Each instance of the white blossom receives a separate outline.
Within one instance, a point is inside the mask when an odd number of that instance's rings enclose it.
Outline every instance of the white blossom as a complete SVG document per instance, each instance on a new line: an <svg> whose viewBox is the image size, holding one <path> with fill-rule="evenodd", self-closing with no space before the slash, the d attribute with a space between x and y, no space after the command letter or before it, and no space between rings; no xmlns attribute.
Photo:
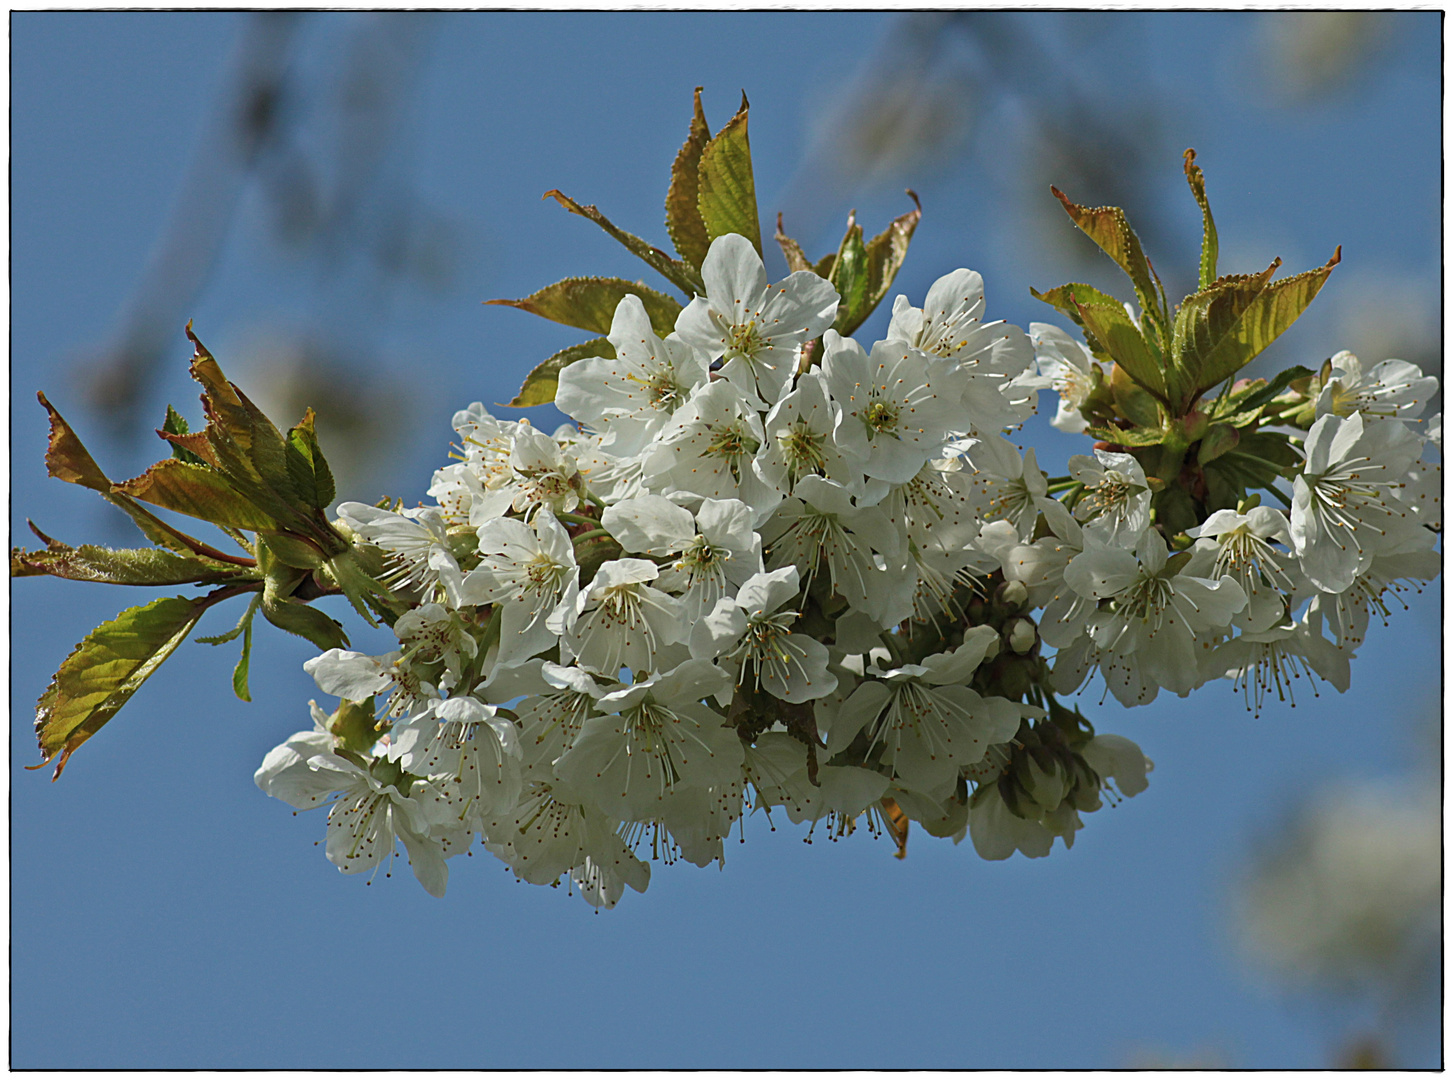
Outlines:
<svg viewBox="0 0 1453 1080"><path fill-rule="evenodd" d="M1082 433L1089 423L1080 411L1094 387L1095 362L1084 344L1055 325L1042 323L1030 323L1029 332L1035 348L1035 358L1040 373L1058 395L1057 411L1050 424L1059 430L1073 434Z"/></svg>
<svg viewBox="0 0 1453 1080"><path fill-rule="evenodd" d="M560 372L555 405L576 420L593 425L602 433L602 447L622 457L637 453L689 397L692 391L707 380L707 361L674 333L663 339L656 336L641 299L628 293L616 307L609 336L616 358L590 357L571 363Z"/></svg>
<svg viewBox="0 0 1453 1080"><path fill-rule="evenodd" d="M700 350L710 360L723 359L722 377L749 400L759 400L769 406L785 396L797 364L797 348L830 327L837 313L838 294L826 280L809 271L796 271L783 281L769 287L761 257L746 238L732 232L714 239L700 270L708 295L694 298L677 318L676 330L683 340Z"/></svg>

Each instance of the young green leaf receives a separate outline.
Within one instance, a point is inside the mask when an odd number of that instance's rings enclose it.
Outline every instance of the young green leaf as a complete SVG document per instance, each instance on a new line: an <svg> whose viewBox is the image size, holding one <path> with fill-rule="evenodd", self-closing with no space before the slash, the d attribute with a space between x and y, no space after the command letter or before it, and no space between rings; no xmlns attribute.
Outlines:
<svg viewBox="0 0 1453 1080"><path fill-rule="evenodd" d="M260 598L255 596L243 618L243 637L241 653L232 676L232 685L236 696L242 701L251 702L248 680L253 624L252 617L257 608Z"/></svg>
<svg viewBox="0 0 1453 1080"><path fill-rule="evenodd" d="M1091 426L1085 429L1087 434L1094 438L1109 443L1129 447L1138 447L1159 445L1165 440L1165 433L1158 428L1137 427L1128 429Z"/></svg>
<svg viewBox="0 0 1453 1080"><path fill-rule="evenodd" d="M232 682L235 695L243 701L251 702L248 684L253 619L262 599L261 593L255 593L240 620L232 630L220 635L195 638L199 643L218 645L234 640L240 635L243 639L241 655L233 673Z"/></svg>
<svg viewBox="0 0 1453 1080"><path fill-rule="evenodd" d="M1079 310L1080 306L1093 307L1123 308L1122 304L1114 297L1084 283L1070 283L1041 293L1030 287L1031 296L1054 307L1065 314L1085 332L1087 345L1096 358L1108 363L1114 360L1100 342L1086 328Z"/></svg>
<svg viewBox="0 0 1453 1080"><path fill-rule="evenodd" d="M779 211L777 218L777 225L774 237L780 248L788 265L789 271L794 272L805 270L815 270L814 266L808 258L798 242L785 234L783 230L783 220L782 215Z"/></svg>
<svg viewBox="0 0 1453 1080"><path fill-rule="evenodd" d="M866 252L861 225L857 225L854 212L849 215L847 229L839 248L829 280L841 298L834 327L841 335L849 336L869 313L865 310L869 281Z"/></svg>
<svg viewBox="0 0 1453 1080"><path fill-rule="evenodd" d="M155 670L177 649L211 601L205 597L190 599L174 596L129 609L93 630L61 665L47 690L38 701L35 728L44 765L59 755L53 779L59 778L71 754L111 719Z"/></svg>
<svg viewBox="0 0 1453 1080"><path fill-rule="evenodd" d="M701 86L694 91L694 110L687 138L673 163L665 207L667 229L677 253L686 263L699 270L709 248L710 238L699 208L699 171L701 156L711 137L701 102Z"/></svg>
<svg viewBox="0 0 1453 1080"><path fill-rule="evenodd" d="M1217 278L1216 269L1218 258L1218 239L1216 229L1205 191L1204 173L1195 163L1196 157L1194 149L1188 149L1184 152L1184 169L1190 188L1203 214L1203 234L1199 270L1199 289L1206 289Z"/></svg>
<svg viewBox="0 0 1453 1080"><path fill-rule="evenodd" d="M1270 381L1258 379L1218 400L1212 414L1214 419L1222 420L1236 427L1244 427L1262 407L1269 403L1295 381L1311 377L1314 373L1304 366L1296 365L1281 372Z"/></svg>
<svg viewBox="0 0 1453 1080"><path fill-rule="evenodd" d="M11 555L11 577L50 575L65 579L138 586L172 586L184 584L214 584L235 580L249 572L235 565L179 555L157 548L131 549L113 549L87 544L74 548L56 541L50 541L47 550L31 552L13 548Z"/></svg>
<svg viewBox="0 0 1453 1080"><path fill-rule="evenodd" d="M656 335L664 337L674 330L676 320L683 306L672 298L640 283L612 277L577 277L569 278L545 287L520 300L499 299L486 301L487 304L510 306L564 324L600 334L609 333L617 306L625 295L635 295L641 299Z"/></svg>
<svg viewBox="0 0 1453 1080"><path fill-rule="evenodd" d="M1195 355L1196 392L1201 393L1234 374L1249 363L1295 322L1315 297L1341 258L1340 245L1326 264L1314 270L1267 284L1217 335L1199 339Z"/></svg>
<svg viewBox="0 0 1453 1080"><path fill-rule="evenodd" d="M50 429L45 461L49 476L97 490L110 502L128 514L147 538L157 544L184 555L195 555L241 566L252 566L253 560L226 554L184 533L157 517L126 495L117 493L112 482L101 470L69 425L41 392L36 396L49 415Z"/></svg>
<svg viewBox="0 0 1453 1080"><path fill-rule="evenodd" d="M558 378L561 370L575 361L589 357L615 358L614 348L607 338L599 337L561 350L536 366L526 377L519 392L506 407L521 408L553 403L558 386Z"/></svg>
<svg viewBox="0 0 1453 1080"><path fill-rule="evenodd" d="M688 298L706 292L699 271L688 263L675 259L641 239L615 226L593 205L582 206L558 190L552 189L541 198L553 198L570 212L593 221L634 254L683 291Z"/></svg>
<svg viewBox="0 0 1453 1080"><path fill-rule="evenodd" d="M1126 369L1118 364L1109 369L1109 388L1116 415L1132 422L1140 428L1156 430L1160 435L1152 442L1164 441L1164 433L1161 429L1161 411L1154 398L1146 389L1132 379Z"/></svg>
<svg viewBox="0 0 1453 1080"><path fill-rule="evenodd" d="M1111 257L1130 278L1142 313L1142 320L1148 319L1161 328L1168 320L1152 270L1144 254L1139 241L1120 208L1112 207L1089 208L1075 204L1055 186L1050 189L1061 202L1076 225Z"/></svg>
<svg viewBox="0 0 1453 1080"><path fill-rule="evenodd" d="M1097 339L1108 356L1133 379L1162 402L1168 402L1164 371L1138 328L1123 307L1097 304L1090 306L1077 302L1076 306L1085 329Z"/></svg>
<svg viewBox="0 0 1453 1080"><path fill-rule="evenodd" d="M187 333L194 346L191 376L204 386L203 404L208 420L205 435L212 452L215 470L176 461L160 463L155 469L168 464L211 474L211 481L221 478L235 495L230 499L232 518L269 519L271 525L239 525L235 520L207 517L221 526L287 532L303 537L329 556L347 550L348 544L331 526L321 508L315 505L319 491L312 482L301 488L289 463L289 444L280 431L242 391L226 380L218 364L187 324ZM210 480L194 478L196 485L204 485Z"/></svg>
<svg viewBox="0 0 1453 1080"><path fill-rule="evenodd" d="M708 143L702 151L699 166L698 207L711 241L730 233L739 233L749 239L760 256L762 249L758 211L748 136L748 102L744 94L739 111Z"/></svg>
<svg viewBox="0 0 1453 1080"><path fill-rule="evenodd" d="M257 531L282 531L281 524L239 493L224 473L202 466L194 465L172 458L157 463L140 476L114 486L117 493L222 526Z"/></svg>
<svg viewBox="0 0 1453 1080"><path fill-rule="evenodd" d="M324 511L333 501L336 495L334 479L319 446L315 435L313 410L308 408L299 424L288 431L286 460L294 486L308 505L319 511Z"/></svg>
<svg viewBox="0 0 1453 1080"><path fill-rule="evenodd" d="M866 260L868 271L867 306L866 318L886 296L906 256L910 242L922 215L918 196L911 188L906 191L916 208L892 220L886 229L866 244Z"/></svg>
<svg viewBox="0 0 1453 1080"><path fill-rule="evenodd" d="M178 459L194 464L216 464L203 454L209 453L204 435L200 433L190 434L188 423L174 407L168 404L165 422L157 433L172 443L172 455Z"/></svg>

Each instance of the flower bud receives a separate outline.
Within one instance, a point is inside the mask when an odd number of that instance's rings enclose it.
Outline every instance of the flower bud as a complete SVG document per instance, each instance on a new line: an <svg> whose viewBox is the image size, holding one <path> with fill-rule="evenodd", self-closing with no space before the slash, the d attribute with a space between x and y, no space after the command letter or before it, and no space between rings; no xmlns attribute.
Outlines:
<svg viewBox="0 0 1453 1080"><path fill-rule="evenodd" d="M368 753L380 737L380 725L375 717L375 704L373 696L361 702L342 699L338 708L328 720L328 730L335 738L339 747L361 753Z"/></svg>
<svg viewBox="0 0 1453 1080"><path fill-rule="evenodd" d="M995 598L996 604L1009 609L1016 609L1022 607L1028 599L1028 590L1022 581L1005 581L997 587Z"/></svg>
<svg viewBox="0 0 1453 1080"><path fill-rule="evenodd" d="M1017 616L1009 621L1005 628L1003 637L1011 650L1020 655L1024 655L1030 652L1035 646L1038 640L1037 630L1034 621L1024 616Z"/></svg>
<svg viewBox="0 0 1453 1080"><path fill-rule="evenodd" d="M1016 778L1036 803L1045 810L1052 810L1060 805L1068 789L1068 779L1062 765L1050 754L1042 751L1038 754L1026 753L1017 761Z"/></svg>

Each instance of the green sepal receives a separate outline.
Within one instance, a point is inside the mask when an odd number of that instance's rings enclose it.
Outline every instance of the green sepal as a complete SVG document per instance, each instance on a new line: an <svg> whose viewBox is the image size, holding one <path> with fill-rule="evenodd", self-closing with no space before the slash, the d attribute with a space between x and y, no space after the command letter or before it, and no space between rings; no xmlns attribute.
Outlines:
<svg viewBox="0 0 1453 1080"><path fill-rule="evenodd" d="M360 616L371 626L379 625L373 614L378 613L388 625L392 625L398 613L394 609L393 594L375 578L382 569L375 565L373 574L359 563L377 550L364 546L355 546L346 552L327 561L322 572L334 582Z"/></svg>
<svg viewBox="0 0 1453 1080"><path fill-rule="evenodd" d="M610 332L616 308L624 297L629 294L640 297L656 335L664 337L674 330L676 318L682 312L682 305L672 298L640 283L612 277L573 277L554 283L520 300L499 299L486 301L486 304L510 306L557 322L603 335Z"/></svg>
<svg viewBox="0 0 1453 1080"><path fill-rule="evenodd" d="M1194 149L1188 149L1184 153L1184 170L1191 190L1202 212L1203 220L1203 233L1199 269L1199 289L1205 289L1217 279L1216 269L1219 253L1217 232L1205 191L1205 181L1203 171L1195 164L1196 156Z"/></svg>
<svg viewBox="0 0 1453 1080"><path fill-rule="evenodd" d="M699 270L709 249L710 237L699 207L699 171L702 154L711 137L701 102L702 86L694 90L693 114L687 138L673 163L665 206L667 231L678 254L686 263Z"/></svg>
<svg viewBox="0 0 1453 1080"><path fill-rule="evenodd" d="M207 598L170 597L126 610L91 632L63 662L37 705L35 729L43 760L38 768L59 756L52 780L59 778L71 754L105 725L182 642L210 603Z"/></svg>
<svg viewBox="0 0 1453 1080"><path fill-rule="evenodd" d="M698 270L687 263L674 258L643 240L615 226L593 205L582 206L558 190L552 189L541 198L553 198L571 213L585 217L594 222L634 254L683 291L687 297L706 293Z"/></svg>
<svg viewBox="0 0 1453 1080"><path fill-rule="evenodd" d="M615 349L607 338L599 337L561 350L540 363L526 377L517 396L508 403L508 407L523 408L553 403L558 387L559 372L575 361L591 357L615 358Z"/></svg>
<svg viewBox="0 0 1453 1080"><path fill-rule="evenodd" d="M338 708L329 719L327 725L329 731L340 743L343 748L358 754L368 754L378 740L387 724L380 722L375 713L375 698L371 696L363 701L341 700Z"/></svg>
<svg viewBox="0 0 1453 1080"><path fill-rule="evenodd" d="M749 104L744 93L739 111L702 149L698 169L698 207L710 241L734 233L746 236L760 256L762 249L758 210L748 135Z"/></svg>
<svg viewBox="0 0 1453 1080"><path fill-rule="evenodd" d="M348 638L341 625L321 611L301 601L264 593L261 608L263 615L272 625L306 639L321 649L345 648L348 644Z"/></svg>

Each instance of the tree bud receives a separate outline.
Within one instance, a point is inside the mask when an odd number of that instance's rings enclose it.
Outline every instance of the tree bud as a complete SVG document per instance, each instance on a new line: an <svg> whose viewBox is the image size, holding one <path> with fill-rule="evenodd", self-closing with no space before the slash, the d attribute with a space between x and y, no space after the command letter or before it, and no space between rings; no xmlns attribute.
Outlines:
<svg viewBox="0 0 1453 1080"><path fill-rule="evenodd" d="M1009 621L1005 629L1004 638L1011 650L1020 655L1024 655L1030 652L1035 646L1038 640L1037 630L1034 621L1025 616L1017 616Z"/></svg>

